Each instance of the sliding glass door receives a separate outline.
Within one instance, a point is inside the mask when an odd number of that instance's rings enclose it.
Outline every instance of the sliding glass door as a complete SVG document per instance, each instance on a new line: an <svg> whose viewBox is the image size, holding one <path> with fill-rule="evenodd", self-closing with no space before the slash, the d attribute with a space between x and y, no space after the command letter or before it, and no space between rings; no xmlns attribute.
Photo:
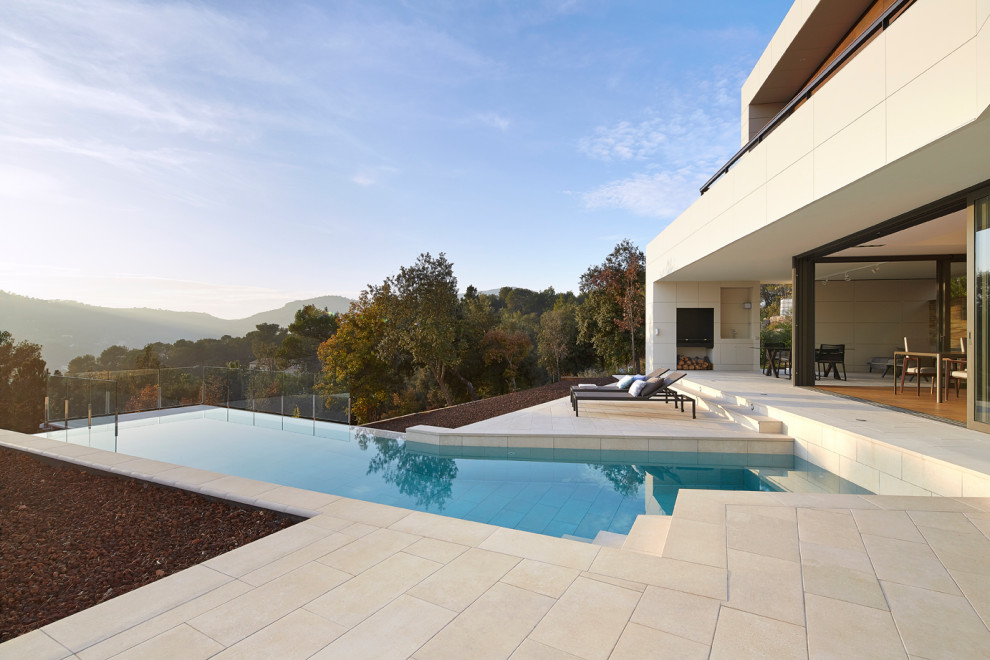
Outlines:
<svg viewBox="0 0 990 660"><path fill-rule="evenodd" d="M971 361L969 365L973 417L973 421L982 424L990 424L990 361L990 196L974 199L972 208L973 216L973 281L971 289L973 294L972 339L969 355Z"/></svg>

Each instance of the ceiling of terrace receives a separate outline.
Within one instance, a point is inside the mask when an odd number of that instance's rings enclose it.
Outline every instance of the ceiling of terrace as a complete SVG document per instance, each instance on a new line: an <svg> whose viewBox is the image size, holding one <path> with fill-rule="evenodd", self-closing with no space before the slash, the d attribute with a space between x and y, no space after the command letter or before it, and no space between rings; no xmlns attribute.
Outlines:
<svg viewBox="0 0 990 660"><path fill-rule="evenodd" d="M773 69L754 96L750 103L786 103L798 93L870 6L874 0L820 0L797 34L792 38L781 56L776 57Z"/></svg>
<svg viewBox="0 0 990 660"><path fill-rule="evenodd" d="M966 254L966 210L961 210L942 217L874 240L868 243L834 253L829 257L878 257L896 255L900 256L948 254Z"/></svg>

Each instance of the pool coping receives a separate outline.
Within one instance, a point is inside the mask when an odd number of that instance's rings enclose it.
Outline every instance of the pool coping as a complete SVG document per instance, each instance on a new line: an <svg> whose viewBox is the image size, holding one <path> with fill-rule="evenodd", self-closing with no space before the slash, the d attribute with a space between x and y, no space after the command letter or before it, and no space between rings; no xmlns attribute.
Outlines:
<svg viewBox="0 0 990 660"><path fill-rule="evenodd" d="M955 569L990 566L990 499L801 494L690 490L678 501L660 550L650 553L592 545L157 462L10 432L0 432L0 445L87 467L187 489L245 504L309 517L296 525L0 645L0 657L99 659L114 655L208 657L225 651L319 658L364 656L469 657L483 650L498 657L530 658L565 653L579 657L636 656L662 649L685 655L803 657L836 640L870 651L914 649L920 642L911 636L913 607L928 607L923 616L940 618L941 643L960 644L971 651L988 647L990 601L963 584L965 596L951 596L964 613L946 621L939 609L950 595L915 585L949 569L955 579L969 574ZM910 543L939 559L922 569L869 577L902 600L864 608L857 595L816 592L809 572L825 569L794 554L801 528L801 543L848 543L849 524L862 511L870 513L868 530L886 543L908 543L889 537L904 533L891 516L908 516L925 535ZM837 577L819 573L819 584L836 585ZM965 541L964 553L944 555L944 547L959 547ZM877 540L860 530L862 537L871 549ZM958 525L980 525L959 536ZM842 565L831 568L841 577L849 572Z"/></svg>

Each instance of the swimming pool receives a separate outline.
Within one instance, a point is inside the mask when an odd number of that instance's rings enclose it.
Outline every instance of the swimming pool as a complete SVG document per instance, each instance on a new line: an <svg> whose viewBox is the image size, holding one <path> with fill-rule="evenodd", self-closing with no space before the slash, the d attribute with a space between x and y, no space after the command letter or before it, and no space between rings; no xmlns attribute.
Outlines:
<svg viewBox="0 0 990 660"><path fill-rule="evenodd" d="M740 490L790 490L792 482L830 492L865 492L858 487L787 456L783 467L745 467L748 457L719 454L719 465L698 465L698 454L667 454L651 457L649 452L621 453L548 450L551 455L509 456L505 450L492 456L489 448L480 448L474 458L437 456L430 448L406 442L397 434L287 417L227 409L208 409L122 421L115 449L121 453L342 496L545 534L593 539L600 531L627 534L638 514L669 514L681 488ZM113 450L113 425L47 433L48 437Z"/></svg>

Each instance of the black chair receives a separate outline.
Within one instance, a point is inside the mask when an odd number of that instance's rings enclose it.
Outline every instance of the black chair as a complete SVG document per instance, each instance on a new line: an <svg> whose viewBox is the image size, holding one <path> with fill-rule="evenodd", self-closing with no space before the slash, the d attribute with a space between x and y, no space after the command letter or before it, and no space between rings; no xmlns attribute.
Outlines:
<svg viewBox="0 0 990 660"><path fill-rule="evenodd" d="M820 373L816 373L816 378L820 379L828 376L830 372L834 374L834 379L840 379L838 369L841 364L842 370L842 380L847 380L844 362L845 344L825 344L823 343L815 355L816 365L816 372L820 369Z"/></svg>

